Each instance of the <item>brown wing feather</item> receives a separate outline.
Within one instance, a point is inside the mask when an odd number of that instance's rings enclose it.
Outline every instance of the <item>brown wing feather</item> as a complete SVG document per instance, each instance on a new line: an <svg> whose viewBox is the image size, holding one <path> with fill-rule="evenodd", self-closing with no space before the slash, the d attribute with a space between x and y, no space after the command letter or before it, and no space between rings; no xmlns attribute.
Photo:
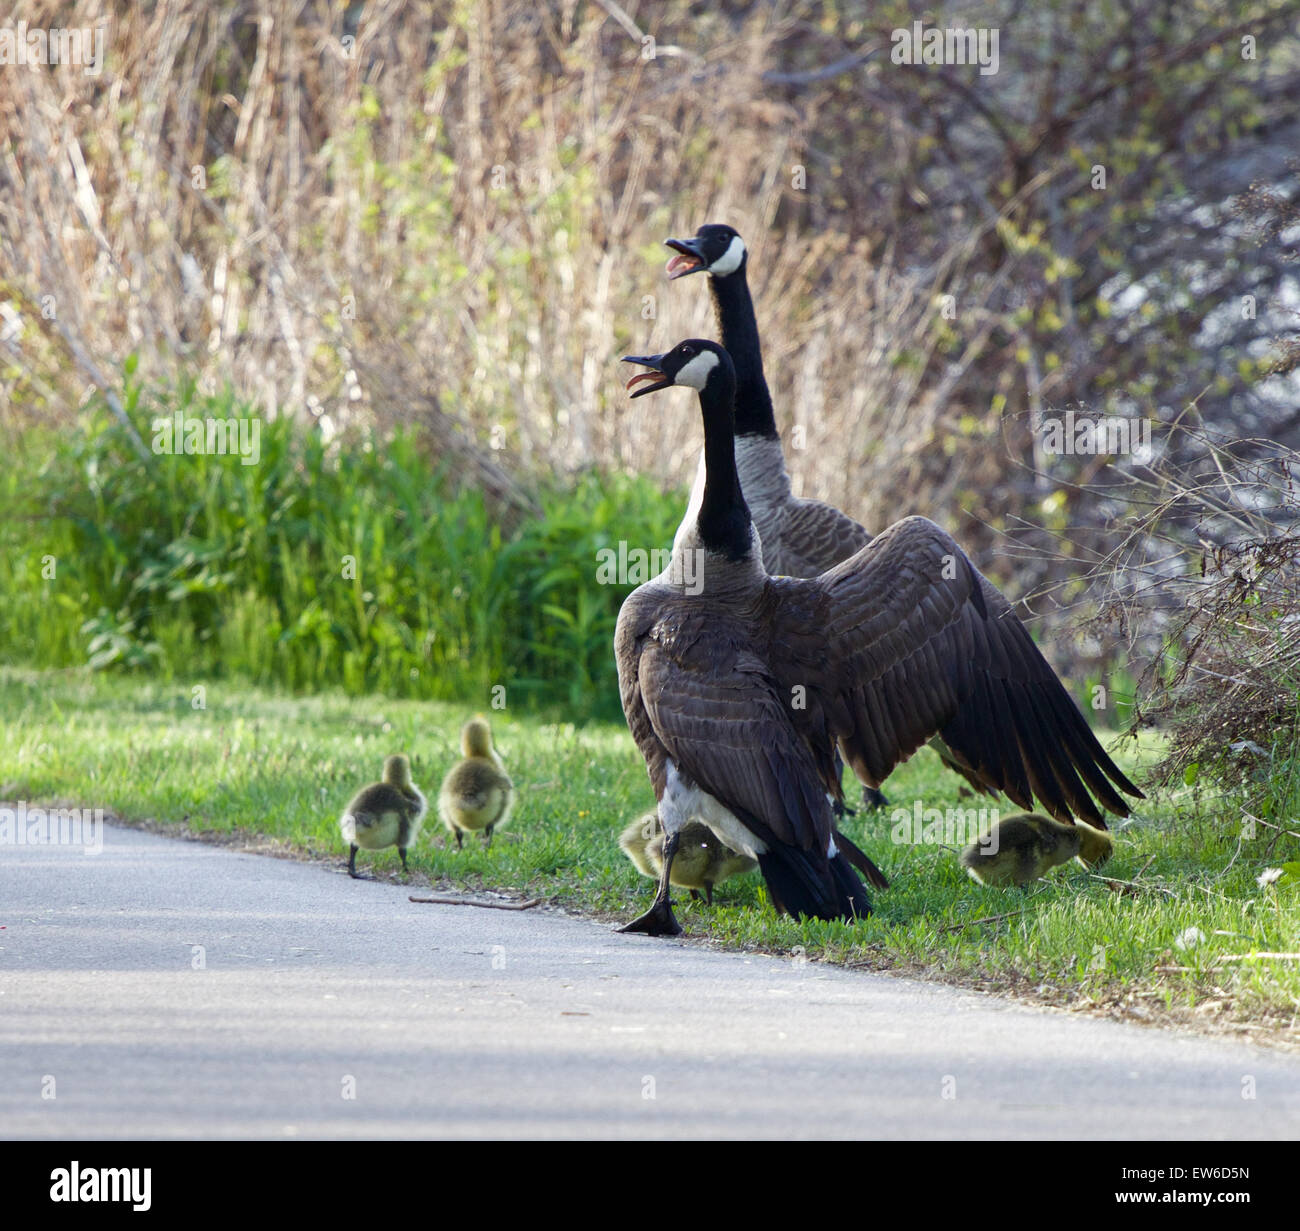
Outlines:
<svg viewBox="0 0 1300 1231"><path fill-rule="evenodd" d="M1026 809L1036 796L1055 818L1070 822L1075 814L1104 827L1097 803L1123 816L1129 808L1115 786L1138 798L1142 795L1110 759L1004 597L982 577L951 537L927 519L911 517L892 525L863 550L812 582L773 580L779 629L771 661L789 684L790 670L806 672L810 650L794 651L810 638L822 638L824 666L820 686L827 722L839 740L846 759L864 782L877 786L896 765L937 732L985 785L1004 792ZM809 621L809 602L816 602L818 619ZM809 598L807 586L821 592L821 602Z"/></svg>
<svg viewBox="0 0 1300 1231"><path fill-rule="evenodd" d="M667 645L650 634L641 653L639 671L642 699L655 736L682 772L725 805L769 846L774 841L824 856L833 822L814 754L792 723L788 705L779 697L763 664L750 652L727 652L734 642L726 636L725 619L700 615L689 616L688 623L700 622L699 633L684 646L680 637Z"/></svg>
<svg viewBox="0 0 1300 1231"><path fill-rule="evenodd" d="M833 506L814 500L793 499L789 503L774 557L765 549L765 559L770 573L799 578L813 578L847 559L872 541L872 535L861 525ZM985 783L936 735L928 742L947 768L961 776L976 791L991 795L997 794Z"/></svg>
<svg viewBox="0 0 1300 1231"><path fill-rule="evenodd" d="M615 636L615 656L619 679L621 704L632 736L644 759L657 799L661 799L665 787L667 752L655 732L642 696L639 659L646 638L660 620L660 605L671 596L671 592L651 584L639 588L621 605Z"/></svg>
<svg viewBox="0 0 1300 1231"><path fill-rule="evenodd" d="M872 537L864 527L834 507L819 501L796 499L791 502L782 529L778 563L780 567L767 563L769 572L808 578L816 576L851 556L868 544Z"/></svg>
<svg viewBox="0 0 1300 1231"><path fill-rule="evenodd" d="M790 704L776 688L769 669L748 645L755 631L755 619L724 614L652 584L632 594L621 609L615 638L622 704L632 734L646 762L657 799L664 795L669 757L693 781L724 804L766 844L776 842L812 852L816 863L824 860L833 820L825 792L834 759L830 747L816 753L792 720Z"/></svg>

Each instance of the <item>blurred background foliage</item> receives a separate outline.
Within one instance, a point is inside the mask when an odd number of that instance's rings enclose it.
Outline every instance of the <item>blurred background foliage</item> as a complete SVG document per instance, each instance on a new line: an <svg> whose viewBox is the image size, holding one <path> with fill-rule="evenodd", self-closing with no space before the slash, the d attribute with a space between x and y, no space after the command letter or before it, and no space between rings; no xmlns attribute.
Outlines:
<svg viewBox="0 0 1300 1231"><path fill-rule="evenodd" d="M533 707L561 704L578 715L611 718L620 714L610 652L618 607L633 585L599 585L596 563L623 542L670 543L685 494L670 502L650 479L616 473L537 482L542 512L502 529L481 489L456 482L452 469L423 450L410 428L349 427L328 444L284 415L261 425L258 465L245 467L237 456L175 455L139 457L115 422L100 416L52 441L52 429L27 429L17 461L0 476L0 498L19 515L6 523L12 552L0 568L7 601L0 605L0 639L7 661L57 668L87 660L93 668L144 667L171 679L233 678L307 692L324 688ZM190 385L152 399L128 383L128 414L143 436L160 413L226 419L250 415L229 396L203 397Z"/></svg>
<svg viewBox="0 0 1300 1231"><path fill-rule="evenodd" d="M27 4L29 26L107 26L104 72L38 68L0 73L0 421L10 465L0 477L0 655L13 661L245 675L262 682L476 699L499 683L515 698L608 713L616 708L608 638L624 588L595 584L598 548L668 544L699 445L698 418L686 400L630 404L621 392L616 356L713 330L703 279L665 283L663 237L728 220L746 237L769 374L797 490L833 501L873 528L918 511L949 527L1010 595L1030 598L1057 665L1082 680L1147 679L1154 714L1200 670L1197 632L1181 620L1208 549L1244 551L1292 595L1295 557L1271 548L1295 527L1300 54L1297 0L1128 5L1086 0L912 8L900 2L665 3L494 0L407 4L180 0L151 4ZM150 454L151 418L174 412L262 419L262 461ZM999 29L999 71L891 63L891 31L918 21ZM1035 424L1066 411L1136 417L1153 425L1151 455L1049 455ZM1219 654L1269 663L1270 713L1297 690L1285 611L1269 622L1239 596Z"/></svg>

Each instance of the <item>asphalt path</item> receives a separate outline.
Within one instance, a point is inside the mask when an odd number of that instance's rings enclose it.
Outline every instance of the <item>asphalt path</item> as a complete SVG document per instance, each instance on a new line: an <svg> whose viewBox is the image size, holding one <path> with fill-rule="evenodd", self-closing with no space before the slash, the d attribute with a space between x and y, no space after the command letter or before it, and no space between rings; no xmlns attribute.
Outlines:
<svg viewBox="0 0 1300 1231"><path fill-rule="evenodd" d="M0 846L0 1135L12 1138L698 1138L1255 1139L1300 1137L1300 1060L1252 1046L1026 1007L923 982L616 933L609 926L540 909L520 912L411 904L406 885L352 881L335 869L109 827L100 854L62 847Z"/></svg>

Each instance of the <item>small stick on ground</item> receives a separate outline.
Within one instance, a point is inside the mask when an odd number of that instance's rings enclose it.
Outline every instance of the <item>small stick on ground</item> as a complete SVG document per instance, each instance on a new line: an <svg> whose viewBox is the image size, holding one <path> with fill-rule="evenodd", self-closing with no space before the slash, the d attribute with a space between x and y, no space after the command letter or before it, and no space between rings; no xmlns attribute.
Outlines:
<svg viewBox="0 0 1300 1231"><path fill-rule="evenodd" d="M426 897L408 896L411 902L420 903L467 906L513 911L519 911L529 909L542 904L543 899L539 898L532 899L519 903L499 903L452 897Z"/></svg>
<svg viewBox="0 0 1300 1231"><path fill-rule="evenodd" d="M959 930L981 923L996 921L1012 918L1024 914L1023 910L974 919L958 924L948 925L938 930L942 932L947 932Z"/></svg>
<svg viewBox="0 0 1300 1231"><path fill-rule="evenodd" d="M1098 874L1092 874L1093 878L1110 887L1121 886L1127 886L1136 890L1157 892L1172 898L1178 896L1175 892L1162 886L1147 882L1132 881L1109 877Z"/></svg>
<svg viewBox="0 0 1300 1231"><path fill-rule="evenodd" d="M1238 961L1249 961L1258 959L1279 960L1300 960L1300 953L1272 952L1265 951L1247 954L1236 954L1220 955L1219 962Z"/></svg>

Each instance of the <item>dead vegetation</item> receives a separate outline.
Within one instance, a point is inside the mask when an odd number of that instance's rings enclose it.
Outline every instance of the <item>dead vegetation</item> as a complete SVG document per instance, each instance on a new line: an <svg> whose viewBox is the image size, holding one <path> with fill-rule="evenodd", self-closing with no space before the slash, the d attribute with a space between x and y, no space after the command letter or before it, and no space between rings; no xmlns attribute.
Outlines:
<svg viewBox="0 0 1300 1231"><path fill-rule="evenodd" d="M1092 562L1090 576L1102 598L1089 624L1093 638L1121 643L1135 677L1137 700L1132 724L1160 726L1169 736L1168 750L1156 776L1193 782L1203 768L1224 781L1264 789L1277 763L1294 757L1300 731L1300 454L1270 441L1227 439L1202 424L1177 424L1172 430L1186 439L1111 497L1118 511L1111 547Z"/></svg>
<svg viewBox="0 0 1300 1231"><path fill-rule="evenodd" d="M79 415L94 391L129 398L128 356L142 379L229 386L269 414L292 414L327 433L356 416L417 425L466 479L527 510L533 475L626 466L684 485L699 438L691 415L634 413L611 374L617 355L712 329L703 287L663 281L661 239L711 220L730 220L748 238L769 369L797 485L876 526L919 510L954 528L994 579L1018 594L1050 586L1111 555L1110 525L1145 464L1131 456L1045 454L1038 425L1066 405L1168 427L1193 404L1210 433L1295 444L1300 421L1286 378L1283 284L1294 247L1296 2L1229 3L1199 25L1136 12L1115 23L1081 0L979 10L1004 29L1000 72L892 64L891 31L913 18L904 4L705 4L488 0L393 5L319 0L174 0L149 6L29 4L28 25L107 26L107 63L99 75L37 67L0 73L0 427ZM1198 679L1227 648L1196 639L1204 614L1159 627L1193 641ZM1063 669L1116 661L1113 636L1081 649L1057 643ZM1171 474L1202 456L1176 428L1160 439ZM1283 574L1264 556L1259 586ZM1237 548L1213 538L1207 558ZM1260 721L1278 697L1259 693ZM1258 314L1231 310L1249 295Z"/></svg>

